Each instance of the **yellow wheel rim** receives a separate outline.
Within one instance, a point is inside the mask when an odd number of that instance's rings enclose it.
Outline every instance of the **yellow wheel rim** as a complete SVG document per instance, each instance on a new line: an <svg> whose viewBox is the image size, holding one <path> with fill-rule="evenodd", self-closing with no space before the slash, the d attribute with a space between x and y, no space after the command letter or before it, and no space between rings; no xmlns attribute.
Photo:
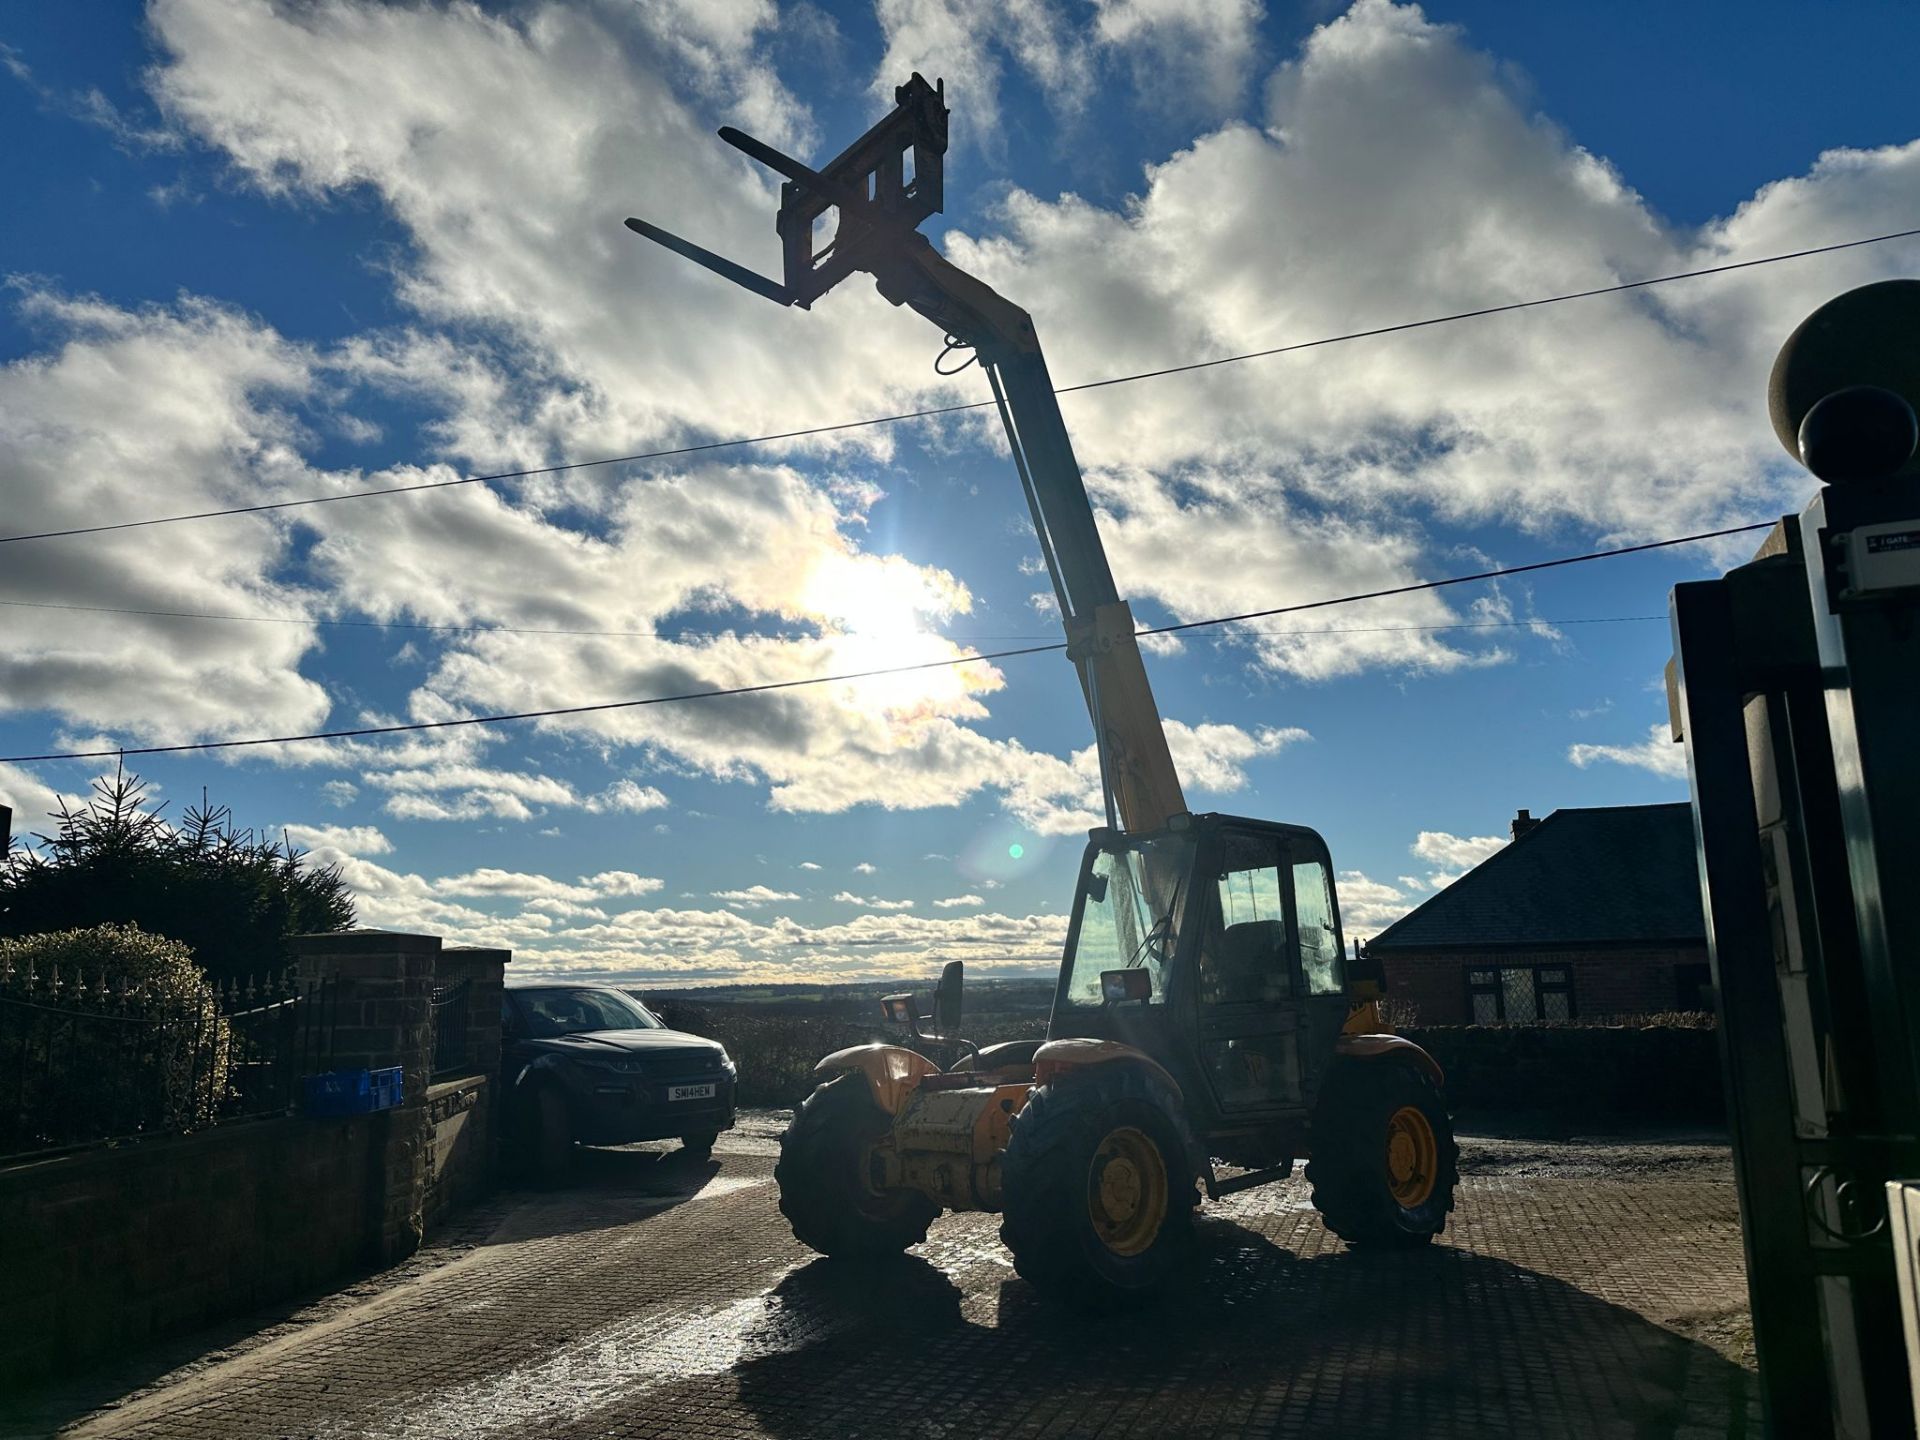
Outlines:
<svg viewBox="0 0 1920 1440"><path fill-rule="evenodd" d="M1437 1183L1438 1147L1433 1128L1424 1113L1416 1106L1402 1106L1389 1118L1386 1137L1388 1186L1397 1204L1408 1209L1418 1208L1430 1199Z"/></svg>
<svg viewBox="0 0 1920 1440"><path fill-rule="evenodd" d="M1166 1166L1158 1148L1146 1134L1135 1127L1118 1127L1108 1133L1097 1149L1089 1169L1088 1210L1095 1232L1108 1249L1120 1256L1134 1256L1150 1248L1166 1218L1169 1188Z"/></svg>

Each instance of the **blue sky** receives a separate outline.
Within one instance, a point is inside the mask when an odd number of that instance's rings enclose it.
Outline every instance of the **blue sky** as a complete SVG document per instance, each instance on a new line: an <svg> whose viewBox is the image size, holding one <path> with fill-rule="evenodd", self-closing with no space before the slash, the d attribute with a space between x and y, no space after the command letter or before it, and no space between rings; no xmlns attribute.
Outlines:
<svg viewBox="0 0 1920 1440"><path fill-rule="evenodd" d="M934 377L937 334L854 279L806 314L739 295L619 227L637 212L771 272L773 187L711 134L728 122L819 160L860 132L912 68L945 77L955 115L945 214L927 226L951 256L1033 311L1062 383L1915 226L1920 160L1901 62L1920 41L1910 6L1290 5L1244 0L896 0L831 6L765 1L384 6L340 0L284 12L232 0L164 0L137 7L16 6L0 11L0 178L13 202L0 244L0 532L17 533L570 461L984 397L979 373ZM171 743L556 706L936 659L1054 634L1010 461L981 418L414 496L0 548L0 753ZM521 967L671 982L918 974L955 955L987 974L1050 968L1093 795L1088 725L1067 663L1050 655L776 696L386 741L142 759L134 767L175 804L210 793L346 868L367 922L514 947ZM1757 519L1798 507L1809 488L1765 427L1764 375L1780 339L1821 299L1915 265L1911 242L1065 398L1120 584L1152 623L1280 605ZM1375 931L1495 846L1514 810L1683 799L1678 750L1658 742L1667 588L1741 557L1736 542L1329 610L1154 648L1148 663L1194 805L1313 824L1332 844L1351 935ZM0 765L21 830L98 764ZM98 611L168 610L256 617L201 621ZM458 633L422 624L619 634Z"/></svg>

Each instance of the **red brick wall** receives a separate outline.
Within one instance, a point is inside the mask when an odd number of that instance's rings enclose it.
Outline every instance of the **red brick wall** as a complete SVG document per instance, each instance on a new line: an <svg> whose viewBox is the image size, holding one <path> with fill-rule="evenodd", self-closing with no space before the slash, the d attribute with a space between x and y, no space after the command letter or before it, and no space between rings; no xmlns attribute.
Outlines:
<svg viewBox="0 0 1920 1440"><path fill-rule="evenodd" d="M1707 963L1707 948L1702 944L1676 947L1591 950L1548 949L1481 953L1401 952L1381 955L1388 995L1398 1011L1410 1007L1420 1025L1455 1025L1471 1023L1466 974L1472 968L1545 964L1572 966L1575 1013L1580 1017L1673 1010L1676 1002L1675 966Z"/></svg>

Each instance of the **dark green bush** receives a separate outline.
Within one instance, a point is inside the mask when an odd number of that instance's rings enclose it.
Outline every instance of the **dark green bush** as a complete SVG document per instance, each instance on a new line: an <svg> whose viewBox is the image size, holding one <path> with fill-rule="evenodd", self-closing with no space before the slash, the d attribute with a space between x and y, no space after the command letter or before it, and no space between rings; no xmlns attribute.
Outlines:
<svg viewBox="0 0 1920 1440"><path fill-rule="evenodd" d="M226 1094L233 1057L233 1039L207 978L184 944L131 926L106 925L0 940L0 1053L19 1060L21 1081L14 1104L0 1111L0 1149L9 1153L114 1136L187 1131L211 1122Z"/></svg>

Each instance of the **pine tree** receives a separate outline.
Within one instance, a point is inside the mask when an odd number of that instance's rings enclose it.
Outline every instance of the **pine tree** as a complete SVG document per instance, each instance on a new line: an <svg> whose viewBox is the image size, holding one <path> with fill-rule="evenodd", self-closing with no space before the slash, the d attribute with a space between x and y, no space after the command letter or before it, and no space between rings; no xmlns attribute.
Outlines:
<svg viewBox="0 0 1920 1440"><path fill-rule="evenodd" d="M204 795L172 825L146 795L146 782L122 770L94 782L91 798L78 808L61 801L54 832L12 849L0 869L0 936L20 936L110 924L130 924L191 946L195 962L216 978L264 973L286 964L288 935L345 930L354 922L354 902L337 865L312 867L285 836L277 842L235 825L229 807L212 805Z"/></svg>

